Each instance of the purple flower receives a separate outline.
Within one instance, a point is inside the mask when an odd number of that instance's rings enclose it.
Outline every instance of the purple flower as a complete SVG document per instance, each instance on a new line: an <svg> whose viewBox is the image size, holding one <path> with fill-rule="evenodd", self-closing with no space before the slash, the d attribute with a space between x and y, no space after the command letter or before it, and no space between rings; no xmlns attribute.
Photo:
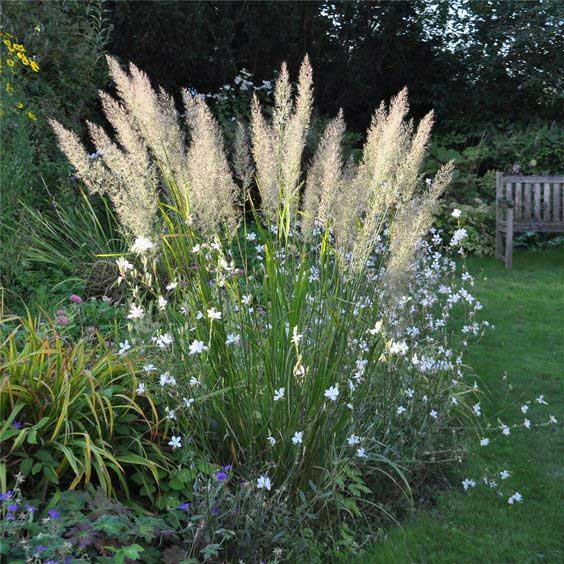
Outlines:
<svg viewBox="0 0 564 564"><path fill-rule="evenodd" d="M224 465L223 470L227 472L231 471L232 467L232 466L233 465L229 464L225 466Z"/></svg>
<svg viewBox="0 0 564 564"><path fill-rule="evenodd" d="M36 553L39 554L47 550L47 546L39 544L36 548Z"/></svg>
<svg viewBox="0 0 564 564"><path fill-rule="evenodd" d="M48 513L49 517L54 520L55 520L59 519L61 515L59 511L53 508L54 509L49 510Z"/></svg>
<svg viewBox="0 0 564 564"><path fill-rule="evenodd" d="M179 510L185 511L188 510L191 504L189 502L185 502L181 504L176 508Z"/></svg>
<svg viewBox="0 0 564 564"><path fill-rule="evenodd" d="M220 513L220 509L217 507L212 507L211 512L214 515L218 515Z"/></svg>
<svg viewBox="0 0 564 564"><path fill-rule="evenodd" d="M77 304L81 304L83 301L81 297L75 294L71 294L70 298L69 298L71 302Z"/></svg>
<svg viewBox="0 0 564 564"><path fill-rule="evenodd" d="M15 429L18 430L22 429L23 425L22 422L18 421L14 421L13 424L12 424Z"/></svg>
<svg viewBox="0 0 564 564"><path fill-rule="evenodd" d="M227 479L228 478L228 474L226 472L222 471L218 471L216 474L216 479L219 481L223 481Z"/></svg>
<svg viewBox="0 0 564 564"><path fill-rule="evenodd" d="M28 512L32 514L36 512L37 510L37 508L31 505L27 504L25 507Z"/></svg>
<svg viewBox="0 0 564 564"><path fill-rule="evenodd" d="M59 325L65 326L69 324L70 322L69 318L67 317L57 317L56 322Z"/></svg>
<svg viewBox="0 0 564 564"><path fill-rule="evenodd" d="M12 497L13 493L11 490L8 490L8 491L4 493L0 493L0 501L4 501L9 499Z"/></svg>
<svg viewBox="0 0 564 564"><path fill-rule="evenodd" d="M11 504L7 506L7 510L10 512L14 512L18 510L19 506L19 504Z"/></svg>
<svg viewBox="0 0 564 564"><path fill-rule="evenodd" d="M66 311L63 309L59 309L58 311L57 309L56 315L61 317L66 317Z"/></svg>

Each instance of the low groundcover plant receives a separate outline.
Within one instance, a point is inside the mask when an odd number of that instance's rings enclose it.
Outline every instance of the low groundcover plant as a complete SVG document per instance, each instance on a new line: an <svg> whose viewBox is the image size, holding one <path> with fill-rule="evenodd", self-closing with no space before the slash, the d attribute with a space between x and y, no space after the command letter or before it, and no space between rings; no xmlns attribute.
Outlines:
<svg viewBox="0 0 564 564"><path fill-rule="evenodd" d="M118 284L127 289L127 332L117 353L145 366L135 394L158 397L169 445L181 470L188 471L193 484L167 497L166 507L195 503L199 493L220 482L230 491L249 490L260 503L256 511L275 514L277 507L289 507L308 528L320 531L321 541L352 547L379 515L391 515L401 500L411 503L411 486L423 471L463 459L468 438L479 429L480 390L464 380L463 352L471 336L480 336L488 324L476 319L482 305L470 294L473 279L450 255L458 252L467 232L459 228L447 242L430 226L438 198L450 179L452 166L448 163L430 180L419 173L433 123L431 113L416 126L408 118L406 90L375 112L359 163L342 161L342 144L345 126L341 113L328 125L312 158L304 156L313 105L312 70L306 57L301 67L296 96L284 65L275 86L272 118L266 120L255 97L250 125L239 123L234 155L226 156L221 131L202 97L185 90L182 121L171 95L153 89L147 76L132 64L127 72L112 58L108 59L118 98L102 94L102 105L115 134L112 139L100 126L88 124L96 153L88 154L76 135L53 122L61 147L90 191L110 196L131 251L117 258ZM227 537L215 545L212 537L195 556L204 558L236 553L238 529L233 542ZM275 524L268 551L292 535ZM201 482L202 460L217 472L215 478ZM463 330L453 329L452 318L465 318ZM272 557L267 551L252 557Z"/></svg>

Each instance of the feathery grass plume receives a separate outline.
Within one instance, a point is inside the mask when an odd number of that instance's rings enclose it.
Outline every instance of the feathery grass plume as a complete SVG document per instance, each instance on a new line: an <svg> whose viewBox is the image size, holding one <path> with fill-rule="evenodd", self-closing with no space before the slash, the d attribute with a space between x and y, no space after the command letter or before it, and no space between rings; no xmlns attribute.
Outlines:
<svg viewBox="0 0 564 564"><path fill-rule="evenodd" d="M223 147L223 140L221 132L217 123L206 103L198 97L192 95L188 90L184 89L182 93L186 111L186 120L191 130L191 141L187 156L187 173L190 190L190 199L191 207L198 225L205 232L209 234L223 227L233 228L236 222L235 203L236 186L231 175L227 159Z"/></svg>
<svg viewBox="0 0 564 564"><path fill-rule="evenodd" d="M301 224L302 232L306 238L311 237L316 221L327 230L336 217L337 206L342 188L342 142L345 126L342 109L340 110L338 116L329 122L322 136L313 159L308 169L306 185L302 209L303 218Z"/></svg>
<svg viewBox="0 0 564 564"><path fill-rule="evenodd" d="M413 197L407 202L401 205L393 220L390 230L389 237L390 238L386 268L386 285L389 294L396 294L400 293L409 277L412 265L418 245L433 223L433 216L437 206L438 198L451 181L454 166L452 161L441 167L424 195L417 197Z"/></svg>
<svg viewBox="0 0 564 564"><path fill-rule="evenodd" d="M420 169L427 149L434 120L434 113L432 111L425 115L418 125L416 133L411 142L411 146L399 168L397 175L397 179L399 191L399 198L402 202L406 202L410 200L415 192L420 178Z"/></svg>
<svg viewBox="0 0 564 564"><path fill-rule="evenodd" d="M391 102L388 111L383 103L373 117L364 148L362 160L355 178L356 190L362 210L362 230L358 230L352 249L352 268L357 272L362 270L372 250L378 234L387 215L393 208L399 198L399 187L397 181L398 170L407 158L412 125L404 121L409 108L407 101L407 91L405 87Z"/></svg>
<svg viewBox="0 0 564 564"><path fill-rule="evenodd" d="M275 152L275 141L272 129L262 114L260 104L255 94L253 96L251 108L252 152L256 167L256 179L261 199L261 208L266 217L270 220L274 220L278 204L277 158Z"/></svg>
<svg viewBox="0 0 564 564"><path fill-rule="evenodd" d="M129 159L107 136L101 128L88 124L93 140L98 152L94 156L89 155L75 133L68 130L55 120L50 120L51 124L57 137L61 149L74 167L78 178L83 181L89 190L95 194L107 194L111 200L121 223L129 235L136 237L143 236L148 237L152 234L157 210L157 199L154 181L150 168L138 168L134 166L134 161Z"/></svg>
<svg viewBox="0 0 564 564"><path fill-rule="evenodd" d="M299 74L298 89L294 111L288 120L281 147L282 153L280 161L281 177L281 184L283 191L283 204L290 212L290 216L293 216L299 202L299 192L302 156L306 141L306 137L310 124L313 100L312 71L308 56L306 55L301 65Z"/></svg>
<svg viewBox="0 0 564 564"><path fill-rule="evenodd" d="M255 171L252 160L252 156L250 150L250 141L247 126L242 121L238 121L234 141L231 161L236 179L239 181L243 198L244 198L252 182L253 176Z"/></svg>
<svg viewBox="0 0 564 564"><path fill-rule="evenodd" d="M179 124L179 117L174 104L174 100L161 88L158 94L154 91L146 74L133 64L129 64L129 75L123 70L115 59L108 55L107 59L111 75L116 85L117 91L140 133L154 155L166 186L170 189L177 188L181 190L187 190L185 139Z"/></svg>
<svg viewBox="0 0 564 564"><path fill-rule="evenodd" d="M292 90L286 65L283 62L280 74L275 84L273 116L270 124L264 119L257 97L253 97L251 116L253 155L257 171L257 182L261 196L263 212L270 220L274 219L281 205L290 213L286 215L287 223L298 205L302 155L311 118L312 102L312 70L307 55L300 68L298 91L295 104L292 99Z"/></svg>
<svg viewBox="0 0 564 564"><path fill-rule="evenodd" d="M154 224L157 212L156 178L147 154L140 150L141 142L137 143L137 151L133 154L122 150L114 143L100 126L87 122L88 127L92 141L101 159L113 176L115 184L102 188L111 198L121 223L136 237L143 236L150 238L154 231Z"/></svg>

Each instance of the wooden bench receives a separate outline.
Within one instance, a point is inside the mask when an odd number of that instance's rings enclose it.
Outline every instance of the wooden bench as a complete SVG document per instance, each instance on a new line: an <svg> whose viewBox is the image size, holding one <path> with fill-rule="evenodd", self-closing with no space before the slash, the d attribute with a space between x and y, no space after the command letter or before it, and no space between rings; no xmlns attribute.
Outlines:
<svg viewBox="0 0 564 564"><path fill-rule="evenodd" d="M505 262L507 268L512 268L513 236L515 232L531 231L553 233L564 233L564 176L506 176L498 172L496 176L496 257Z"/></svg>

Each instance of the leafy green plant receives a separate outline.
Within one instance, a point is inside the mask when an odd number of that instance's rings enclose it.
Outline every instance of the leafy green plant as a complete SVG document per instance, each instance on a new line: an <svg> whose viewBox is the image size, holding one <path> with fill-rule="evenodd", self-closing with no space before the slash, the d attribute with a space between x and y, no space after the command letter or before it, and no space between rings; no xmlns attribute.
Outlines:
<svg viewBox="0 0 564 564"><path fill-rule="evenodd" d="M111 350L101 336L96 335L88 341L83 339L75 343L67 342L52 324L28 317L24 319L15 319L13 327L4 326L5 333L1 346L2 385L0 399L2 418L0 436L4 480L10 482L18 472L27 478L29 491L46 491L49 487L72 488L95 481L110 495L130 491L125 473L135 468L144 471L148 479L158 481L158 468L168 464L168 459L159 446L160 426L157 410L150 396L141 399L135 396L136 380L132 365Z"/></svg>

